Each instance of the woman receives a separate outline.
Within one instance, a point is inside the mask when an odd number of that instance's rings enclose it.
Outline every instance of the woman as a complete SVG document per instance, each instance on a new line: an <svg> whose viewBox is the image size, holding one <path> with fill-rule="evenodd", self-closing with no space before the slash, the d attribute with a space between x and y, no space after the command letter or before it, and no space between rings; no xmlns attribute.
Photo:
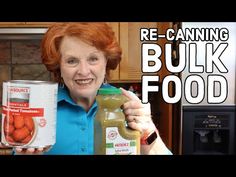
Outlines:
<svg viewBox="0 0 236 177"><path fill-rule="evenodd" d="M93 154L93 122L97 109L97 104L95 100L97 92L100 87L112 87L108 84L103 84L109 77L109 71L116 68L121 59L121 49L117 42L113 30L105 23L56 23L49 28L42 41L42 60L48 70L54 74L55 81L59 82L58 101L56 144L49 148L40 148L36 149L32 148L26 149L16 148L16 152L21 153L25 153L64 154ZM158 133L154 124L151 118L150 106L142 104L138 97L123 89L122 90L123 94L130 99L122 106L126 117L127 123L129 127L140 131L142 136L142 141L146 137L145 139L150 140L150 134ZM155 135L152 141L147 145L145 142L141 147L141 154L171 154L159 136L156 139Z"/></svg>

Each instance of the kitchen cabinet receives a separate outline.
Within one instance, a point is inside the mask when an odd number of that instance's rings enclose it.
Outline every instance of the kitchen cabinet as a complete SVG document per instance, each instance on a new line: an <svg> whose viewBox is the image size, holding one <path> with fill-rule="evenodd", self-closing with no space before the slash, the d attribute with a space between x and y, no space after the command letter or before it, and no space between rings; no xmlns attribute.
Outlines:
<svg viewBox="0 0 236 177"><path fill-rule="evenodd" d="M166 34L165 33L166 28L170 28L172 24L173 23L165 22L159 22L161 23L155 22L121 22L119 23L110 23L116 35L122 49L122 59L119 65L116 70L112 72L110 81L115 82L141 82L142 75L141 66L142 65L141 60L141 54L142 50L141 47L142 43L140 40L140 29L143 28L158 28L158 33L162 34ZM164 39L159 39L156 41L152 41L162 46L163 49L165 42L167 41ZM167 70L164 69L164 68L160 68L162 69L156 74L159 74L161 79L166 73L167 75ZM164 61L163 54L160 58Z"/></svg>
<svg viewBox="0 0 236 177"><path fill-rule="evenodd" d="M117 37L118 43L119 41L120 35L119 26L120 26L118 22L107 22L112 28L115 33L115 36ZM118 81L119 79L119 72L120 66L118 65L116 69L117 70L111 70L110 73L110 79L108 80L114 81Z"/></svg>
<svg viewBox="0 0 236 177"><path fill-rule="evenodd" d="M120 76L119 80L124 81L141 81L142 76L141 65L141 46L142 42L140 40L140 29L143 28L157 28L157 23L155 22L132 22L128 23L122 22L120 24L120 43L123 51L122 58L120 65Z"/></svg>

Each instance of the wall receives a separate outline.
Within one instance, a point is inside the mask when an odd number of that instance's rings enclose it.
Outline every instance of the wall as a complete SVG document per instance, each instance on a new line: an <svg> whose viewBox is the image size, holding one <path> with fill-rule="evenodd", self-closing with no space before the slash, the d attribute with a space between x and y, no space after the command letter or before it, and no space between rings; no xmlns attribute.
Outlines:
<svg viewBox="0 0 236 177"><path fill-rule="evenodd" d="M45 67L41 62L41 52L40 47L41 39L20 39L22 40L14 39L9 40L1 39L0 40L0 104L2 101L2 82L8 80L15 80L19 79L24 80L24 79L29 80L46 80L44 81L50 80L51 76L49 72L47 71Z"/></svg>

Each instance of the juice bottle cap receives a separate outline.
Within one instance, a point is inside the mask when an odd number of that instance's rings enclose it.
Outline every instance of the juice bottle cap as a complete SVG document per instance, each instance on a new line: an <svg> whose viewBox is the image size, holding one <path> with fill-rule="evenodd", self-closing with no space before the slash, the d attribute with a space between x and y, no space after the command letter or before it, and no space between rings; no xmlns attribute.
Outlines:
<svg viewBox="0 0 236 177"><path fill-rule="evenodd" d="M113 94L118 95L122 94L121 90L117 88L101 88L98 90L98 94L101 95L115 95Z"/></svg>

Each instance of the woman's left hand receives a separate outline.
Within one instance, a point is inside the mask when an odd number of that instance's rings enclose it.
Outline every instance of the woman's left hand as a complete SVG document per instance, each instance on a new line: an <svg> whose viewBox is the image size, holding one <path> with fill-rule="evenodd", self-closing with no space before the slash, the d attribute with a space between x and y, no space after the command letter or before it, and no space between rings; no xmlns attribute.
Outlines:
<svg viewBox="0 0 236 177"><path fill-rule="evenodd" d="M123 95L127 97L130 100L123 104L122 108L126 117L126 120L129 127L133 129L138 130L143 134L147 132L150 132L156 129L155 125L152 120L151 116L151 112L150 103L146 104L143 104L139 98L133 93L125 90L121 88Z"/></svg>
<svg viewBox="0 0 236 177"><path fill-rule="evenodd" d="M127 122L129 127L133 129L138 130L141 132L141 138L146 135L156 130L156 127L152 120L151 115L151 111L150 104L142 104L141 100L133 93L125 90L121 88L123 95L125 95L130 100L123 104L123 110L125 114ZM172 154L166 146L158 134L158 140L157 138L155 142L150 145L145 145L141 146L141 154L161 154L170 155Z"/></svg>

